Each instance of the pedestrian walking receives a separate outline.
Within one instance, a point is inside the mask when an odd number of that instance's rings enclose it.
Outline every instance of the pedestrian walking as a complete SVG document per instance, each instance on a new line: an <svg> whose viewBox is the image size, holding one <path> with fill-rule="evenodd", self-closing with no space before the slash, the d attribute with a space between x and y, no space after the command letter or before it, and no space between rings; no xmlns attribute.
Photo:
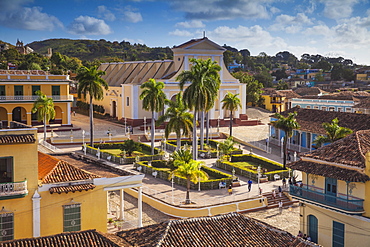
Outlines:
<svg viewBox="0 0 370 247"><path fill-rule="evenodd" d="M292 178L293 177L289 177L288 181L289 185L293 185Z"/></svg>
<svg viewBox="0 0 370 247"><path fill-rule="evenodd" d="M252 191L251 190L252 182L253 181L249 179L248 182L248 192Z"/></svg>
<svg viewBox="0 0 370 247"><path fill-rule="evenodd" d="M302 237L303 235L301 231L300 230L297 236L298 237Z"/></svg>
<svg viewBox="0 0 370 247"><path fill-rule="evenodd" d="M228 188L229 195L232 195L232 185L230 184Z"/></svg>
<svg viewBox="0 0 370 247"><path fill-rule="evenodd" d="M280 200L278 204L279 209L279 213L282 214L283 204L284 203Z"/></svg>
<svg viewBox="0 0 370 247"><path fill-rule="evenodd" d="M276 193L275 189L271 191L273 192L272 193L274 201L275 201L276 197Z"/></svg>
<svg viewBox="0 0 370 247"><path fill-rule="evenodd" d="M278 188L279 194L280 199L282 196L282 189L280 185Z"/></svg>
<svg viewBox="0 0 370 247"><path fill-rule="evenodd" d="M262 195L262 188L260 186L259 191L259 195Z"/></svg>
<svg viewBox="0 0 370 247"><path fill-rule="evenodd" d="M286 188L286 178L284 176L282 180L283 188Z"/></svg>
<svg viewBox="0 0 370 247"><path fill-rule="evenodd" d="M307 240L307 235L305 233L303 236L303 239Z"/></svg>
<svg viewBox="0 0 370 247"><path fill-rule="evenodd" d="M291 160L291 156L289 151L288 150L287 156L287 160L290 161Z"/></svg>

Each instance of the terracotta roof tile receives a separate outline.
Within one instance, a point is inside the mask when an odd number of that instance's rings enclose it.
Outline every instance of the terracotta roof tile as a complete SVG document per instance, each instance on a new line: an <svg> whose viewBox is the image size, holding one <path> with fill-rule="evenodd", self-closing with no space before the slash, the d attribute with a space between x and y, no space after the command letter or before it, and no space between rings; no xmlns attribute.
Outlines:
<svg viewBox="0 0 370 247"><path fill-rule="evenodd" d="M317 87L309 87L311 88L305 87L301 87L303 88L298 88L294 90L296 93L302 96L309 95L316 95L328 93L329 92L324 91Z"/></svg>
<svg viewBox="0 0 370 247"><path fill-rule="evenodd" d="M105 236L108 235L99 232L95 230L88 230L86 231L72 232L68 232L55 235L48 236L35 238L22 239L0 242L0 247L52 247L75 247L79 246L84 247L119 247L130 246L130 245L121 240L116 242L114 238Z"/></svg>
<svg viewBox="0 0 370 247"><path fill-rule="evenodd" d="M301 126L300 130L313 133L322 134L327 134L321 124L325 122L330 123L333 119L338 118L340 126L352 129L353 131L364 130L369 129L370 123L370 115L368 114L349 113L332 111L325 111L313 109L308 109L295 107L281 113L283 116L287 116L290 112L297 112L296 120ZM273 117L273 115L270 116Z"/></svg>
<svg viewBox="0 0 370 247"><path fill-rule="evenodd" d="M293 91L294 90L277 90L276 92L277 96L284 97L288 98L286 99L296 98L300 98L301 96Z"/></svg>
<svg viewBox="0 0 370 247"><path fill-rule="evenodd" d="M94 184L88 183L90 184L85 184L73 185L65 186L53 187L49 189L49 191L51 194L56 193L60 194L63 193L74 192L78 191L81 192L85 190L86 191L94 189L96 187Z"/></svg>
<svg viewBox="0 0 370 247"><path fill-rule="evenodd" d="M180 247L195 246L268 246L272 247L289 246L319 246L315 244L296 237L285 231L278 229L267 224L244 216L237 213L231 213L229 214L221 215L210 217L203 217L175 220L170 221L150 226L117 233L117 235L121 237L127 242L133 245L143 247L156 246L170 247L182 246Z"/></svg>
<svg viewBox="0 0 370 247"><path fill-rule="evenodd" d="M36 139L34 135L32 134L23 134L19 135L0 135L0 144L11 144L28 143L35 143L36 141Z"/></svg>
<svg viewBox="0 0 370 247"><path fill-rule="evenodd" d="M309 153L302 154L302 157L306 157L329 162L338 163L350 166L352 166L365 169L366 165L365 162L366 158L365 157L366 153L370 151L370 130L361 130L363 131L358 131L346 137L328 145L322 147Z"/></svg>
<svg viewBox="0 0 370 247"><path fill-rule="evenodd" d="M49 155L39 152L39 160L42 162L39 162L39 179L44 183L52 183L69 182L82 180L86 180L95 178L99 178L100 176L94 174L81 169L74 166L64 161L58 159Z"/></svg>
<svg viewBox="0 0 370 247"><path fill-rule="evenodd" d="M305 172L309 174L313 174L321 176L326 177L332 178L344 181L355 182L365 182L370 180L370 178L365 174L359 171L344 168L332 165L301 160L300 160L295 162L287 164L287 168L288 167L294 170L297 170Z"/></svg>

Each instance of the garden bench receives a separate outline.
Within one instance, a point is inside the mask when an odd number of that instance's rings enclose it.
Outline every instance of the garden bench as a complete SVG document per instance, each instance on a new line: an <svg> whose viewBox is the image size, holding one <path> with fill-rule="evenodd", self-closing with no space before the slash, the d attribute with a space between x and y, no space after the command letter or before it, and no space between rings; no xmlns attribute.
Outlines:
<svg viewBox="0 0 370 247"><path fill-rule="evenodd" d="M157 173L159 172L155 171L151 174L155 177L156 179L156 176L159 174Z"/></svg>
<svg viewBox="0 0 370 247"><path fill-rule="evenodd" d="M224 188L226 188L226 183L224 182L220 182L219 185L219 189Z"/></svg>
<svg viewBox="0 0 370 247"><path fill-rule="evenodd" d="M108 156L107 159L109 162L111 160L111 156Z"/></svg>
<svg viewBox="0 0 370 247"><path fill-rule="evenodd" d="M276 174L275 173L274 178L275 181L280 179L280 175Z"/></svg>

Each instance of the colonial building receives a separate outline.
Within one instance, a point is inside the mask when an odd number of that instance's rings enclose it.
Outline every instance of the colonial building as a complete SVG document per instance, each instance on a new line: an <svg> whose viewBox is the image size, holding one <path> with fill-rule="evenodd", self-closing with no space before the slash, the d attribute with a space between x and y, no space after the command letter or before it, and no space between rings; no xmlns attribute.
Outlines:
<svg viewBox="0 0 370 247"><path fill-rule="evenodd" d="M300 97L298 94L291 90L277 90L273 88L267 88L263 89L262 97L264 100L264 104L266 109L273 112L282 112L286 110L291 108L291 99Z"/></svg>
<svg viewBox="0 0 370 247"><path fill-rule="evenodd" d="M139 214L138 225L141 226L141 185L144 175L126 174L119 175L95 174L81 169L64 161L37 151L37 130L15 122L10 122L10 129L0 129L0 198L1 202L0 215L0 241L43 236L57 234L64 232L96 229L102 232L107 232L108 195L109 191L120 190L121 199L120 208L120 217L124 217L123 190L127 188L139 187Z"/></svg>
<svg viewBox="0 0 370 247"><path fill-rule="evenodd" d="M235 112L235 118L245 118L246 108L246 87L242 84L229 73L223 61L224 48L205 37L201 39L194 39L173 48L174 60L148 61L122 62L116 63L104 63L100 65L99 69L105 71L106 75L102 77L108 82L109 88L105 93L102 103L105 109L105 112L119 119L126 118L129 123L135 125L143 124L143 118L151 118L151 113L143 110L141 101L139 98L141 91L140 86L149 79L152 78L165 83L164 91L168 99L174 99L179 90L179 83L175 78L184 70L189 70L193 64L189 60L190 58L205 59L210 58L221 66L220 76L221 80L221 85L218 97L213 108L210 111L210 119L216 120L219 118L229 117L229 113L222 109L222 101L227 92L238 93L242 104L242 108Z"/></svg>
<svg viewBox="0 0 370 247"><path fill-rule="evenodd" d="M294 198L300 200L300 230L304 233L309 235L313 241L321 245L330 247L353 246L368 246L370 241L370 236L369 232L370 226L370 169L370 130L360 130L340 140L309 153L302 155L299 161L288 164L286 165L293 170L298 170L302 172L302 186L290 185L290 195Z"/></svg>
<svg viewBox="0 0 370 247"><path fill-rule="evenodd" d="M331 111L326 111L294 107L282 113L283 116L287 116L290 113L297 112L296 120L301 126L299 130L294 130L293 137L289 139L288 145L288 149L300 152L310 151L315 149L312 144L318 135L325 135L326 132L322 125L324 123L331 123L332 119L338 118L339 122L339 126L349 128L354 131L369 129L370 123L370 115L364 114L351 113ZM276 129L272 126L270 126L270 143L280 146L281 144L281 140L284 136L284 132ZM272 114L271 121L277 120Z"/></svg>
<svg viewBox="0 0 370 247"><path fill-rule="evenodd" d="M31 112L34 102L38 97L36 91L40 90L49 97L53 98L56 114L55 118L49 122L54 124L71 125L71 117L70 110L73 100L73 96L69 94L69 85L71 81L68 75L51 75L44 71L32 70L0 70L0 125L9 126L11 121L15 121L27 124L28 125L36 125L40 124L37 120L37 115Z"/></svg>

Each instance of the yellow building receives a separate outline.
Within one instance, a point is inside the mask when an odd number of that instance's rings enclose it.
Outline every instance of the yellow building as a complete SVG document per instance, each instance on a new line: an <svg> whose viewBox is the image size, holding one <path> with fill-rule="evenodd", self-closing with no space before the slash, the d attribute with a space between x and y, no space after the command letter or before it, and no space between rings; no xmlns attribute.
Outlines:
<svg viewBox="0 0 370 247"><path fill-rule="evenodd" d="M152 78L165 83L164 91L168 99L174 99L179 90L179 84L175 78L184 70L189 70L192 65L189 58L206 59L210 58L221 66L220 76L221 80L221 87L214 108L210 110L210 119L224 118L229 116L228 112L223 110L221 101L228 92L234 93L238 93L243 107L234 114L236 118L242 118L246 111L246 87L231 75L226 68L223 62L223 58L224 48L205 37L201 39L194 39L173 48L174 60L122 62L116 63L104 63L100 65L99 70L105 71L106 75L102 77L109 85L109 89L105 92L104 99L101 104L105 107L105 112L119 119L126 118L129 123L135 125L143 124L143 118L151 118L151 113L143 110L141 100L138 99L141 92L140 85Z"/></svg>
<svg viewBox="0 0 370 247"><path fill-rule="evenodd" d="M141 185L144 175L129 174L125 176L114 175L106 177L88 172L66 162L37 151L37 130L18 123L10 122L11 129L0 129L0 233L0 241L22 238L36 237L57 234L63 232L96 229L103 232L107 232L107 220L109 192L120 190L120 219L124 218L124 208L123 203L124 189L138 187L139 197L139 210L138 225L141 226Z"/></svg>
<svg viewBox="0 0 370 247"><path fill-rule="evenodd" d="M330 247L351 246L369 246L370 240L370 168L370 130L360 130L340 140L311 152L303 155L299 161L287 165L290 169L302 171L302 185L290 185L290 195L300 201L300 230L311 237L312 241L324 246Z"/></svg>
<svg viewBox="0 0 370 247"><path fill-rule="evenodd" d="M67 125L71 124L70 108L73 101L73 96L69 94L69 83L71 82L68 75L52 75L48 74L44 71L12 70L0 70L0 124L8 127L11 121L15 121L30 125L36 125L40 124L37 120L37 114L32 114L31 110L34 102L38 97L35 93L36 91L40 90L49 97L53 98L56 114L55 118L49 122L55 124Z"/></svg>
<svg viewBox="0 0 370 247"><path fill-rule="evenodd" d="M300 97L301 96L291 90L277 90L273 88L266 88L262 90L264 91L261 95L264 100L265 109L266 109L273 112L279 112L277 113L283 112L291 108L291 99Z"/></svg>

